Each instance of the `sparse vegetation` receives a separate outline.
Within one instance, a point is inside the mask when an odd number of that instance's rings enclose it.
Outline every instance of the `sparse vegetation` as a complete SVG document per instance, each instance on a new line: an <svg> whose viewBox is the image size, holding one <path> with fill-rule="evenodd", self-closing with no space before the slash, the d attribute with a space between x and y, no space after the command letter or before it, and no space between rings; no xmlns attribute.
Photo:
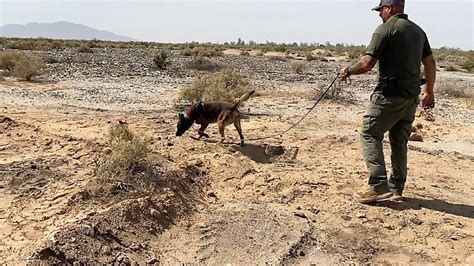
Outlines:
<svg viewBox="0 0 474 266"><path fill-rule="evenodd" d="M468 55L461 65L462 68L466 70L471 72L474 71L474 51L470 51Z"/></svg>
<svg viewBox="0 0 474 266"><path fill-rule="evenodd" d="M312 61L317 59L313 54L312 52L308 52L307 54L306 52L306 60L308 61Z"/></svg>
<svg viewBox="0 0 474 266"><path fill-rule="evenodd" d="M154 56L153 61L154 65L159 69L166 69L166 68L170 63L170 61L168 59L169 56L168 55L165 51L162 50Z"/></svg>
<svg viewBox="0 0 474 266"><path fill-rule="evenodd" d="M294 71L298 74L301 74L306 70L307 66L304 62L293 62L291 65L291 66L293 70Z"/></svg>
<svg viewBox="0 0 474 266"><path fill-rule="evenodd" d="M78 53L93 53L93 51L89 46L85 45L81 45L77 50Z"/></svg>
<svg viewBox="0 0 474 266"><path fill-rule="evenodd" d="M240 55L245 56L249 56L250 55L249 51L245 50L241 50L240 53Z"/></svg>
<svg viewBox="0 0 474 266"><path fill-rule="evenodd" d="M221 67L220 65L214 62L209 59L199 55L195 57L192 60L185 63L185 67L189 69L197 70L202 71L211 71L220 69Z"/></svg>
<svg viewBox="0 0 474 266"><path fill-rule="evenodd" d="M440 82L435 85L435 93L442 96L452 98L466 98L473 95L472 90L474 89L470 89L467 87L461 86L457 83L448 81L443 81L445 82ZM471 90L471 93L469 93L469 90Z"/></svg>
<svg viewBox="0 0 474 266"><path fill-rule="evenodd" d="M7 71L7 73L15 77L29 81L34 77L40 75L44 69L45 65L43 61L39 58L34 56L29 56L22 52L5 52L0 54L0 69L3 69Z"/></svg>
<svg viewBox="0 0 474 266"><path fill-rule="evenodd" d="M184 48L181 52L181 55L186 56L193 56L195 57L199 56L206 57L211 57L218 56L222 55L222 54L221 50L217 47L210 49L212 48L200 47L192 47L194 48L186 47L188 48Z"/></svg>
<svg viewBox="0 0 474 266"><path fill-rule="evenodd" d="M459 71L459 68L453 64L449 63L448 64L445 68L446 71Z"/></svg>
<svg viewBox="0 0 474 266"><path fill-rule="evenodd" d="M226 69L215 73L209 74L195 80L192 85L181 90L177 101L178 103L185 102L189 103L195 101L203 100L204 101L211 101L222 100L231 101L234 99L239 97L250 89L250 84L247 78L236 70Z"/></svg>
<svg viewBox="0 0 474 266"><path fill-rule="evenodd" d="M138 187L143 188L147 187L151 181L150 178L153 177L153 168L147 160L150 152L148 141L142 139L132 133L126 124L119 123L109 128L108 140L109 148L108 152L103 159L102 163L98 165L97 174L100 182L112 189L123 188L134 188Z"/></svg>

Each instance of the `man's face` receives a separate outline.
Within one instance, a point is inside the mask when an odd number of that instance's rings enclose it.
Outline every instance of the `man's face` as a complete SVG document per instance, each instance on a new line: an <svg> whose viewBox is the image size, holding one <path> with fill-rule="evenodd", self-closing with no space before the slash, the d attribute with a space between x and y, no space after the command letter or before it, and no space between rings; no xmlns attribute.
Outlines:
<svg viewBox="0 0 474 266"><path fill-rule="evenodd" d="M380 9L379 14L380 18L381 17L383 22L385 23L390 17L391 7L390 5L385 5Z"/></svg>

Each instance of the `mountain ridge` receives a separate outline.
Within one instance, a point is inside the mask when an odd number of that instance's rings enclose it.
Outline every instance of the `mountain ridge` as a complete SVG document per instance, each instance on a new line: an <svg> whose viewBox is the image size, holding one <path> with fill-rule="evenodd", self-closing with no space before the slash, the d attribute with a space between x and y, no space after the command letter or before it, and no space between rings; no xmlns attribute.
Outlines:
<svg viewBox="0 0 474 266"><path fill-rule="evenodd" d="M0 26L0 36L5 37L32 38L37 38L39 37L55 39L66 39L89 40L93 39L115 41L133 41L136 39L126 36L121 36L106 30L100 30L81 24L64 21L57 21L59 22L47 23L30 22L25 24L9 24Z"/></svg>

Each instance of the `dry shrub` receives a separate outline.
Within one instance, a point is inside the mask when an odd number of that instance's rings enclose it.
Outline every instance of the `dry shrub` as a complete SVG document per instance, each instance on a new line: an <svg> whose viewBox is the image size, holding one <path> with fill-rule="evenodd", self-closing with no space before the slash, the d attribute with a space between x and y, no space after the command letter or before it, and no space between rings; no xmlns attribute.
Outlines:
<svg viewBox="0 0 474 266"><path fill-rule="evenodd" d="M7 43L6 47L10 49L27 50L33 50L37 48L37 44L34 41L30 40L17 40L19 41L14 41Z"/></svg>
<svg viewBox="0 0 474 266"><path fill-rule="evenodd" d="M313 54L312 52L308 52L307 54L306 52L306 57L307 61L312 61L317 59L317 57L313 55Z"/></svg>
<svg viewBox="0 0 474 266"><path fill-rule="evenodd" d="M4 52L0 54L0 69L4 69L8 71L12 71L15 65L15 62L21 57L21 53L15 52Z"/></svg>
<svg viewBox="0 0 474 266"><path fill-rule="evenodd" d="M64 48L65 44L64 46L64 42L60 41L53 41L51 44L51 48L54 49L60 49Z"/></svg>
<svg viewBox="0 0 474 266"><path fill-rule="evenodd" d="M93 53L93 51L89 46L85 45L81 45L77 50L78 53Z"/></svg>
<svg viewBox="0 0 474 266"><path fill-rule="evenodd" d="M298 74L302 74L307 68L307 65L303 62L293 62L291 65L291 66L293 70L294 71Z"/></svg>
<svg viewBox="0 0 474 266"><path fill-rule="evenodd" d="M140 138L131 132L126 124L119 123L109 128L108 143L110 147L108 154L104 157L102 161L98 166L97 173L99 178L98 182L109 189L116 190L147 189L154 181L155 175L153 166L151 166L147 160L150 152L149 146L149 142Z"/></svg>
<svg viewBox="0 0 474 266"><path fill-rule="evenodd" d="M209 57L218 56L222 55L222 51L218 48L210 49L202 47L200 47L188 48L190 47L186 48L181 51L181 55L186 56L191 56L198 57L196 56Z"/></svg>
<svg viewBox="0 0 474 266"><path fill-rule="evenodd" d="M190 69L202 71L211 71L220 69L221 67L220 65L202 56L199 55L195 57L192 60L185 63L185 68Z"/></svg>
<svg viewBox="0 0 474 266"><path fill-rule="evenodd" d="M453 64L448 63L448 64L445 68L446 71L459 71L459 68Z"/></svg>
<svg viewBox="0 0 474 266"><path fill-rule="evenodd" d="M241 50L240 53L240 55L245 56L249 56L250 55L249 51L245 50Z"/></svg>
<svg viewBox="0 0 474 266"><path fill-rule="evenodd" d="M29 81L35 76L40 75L45 68L45 64L40 58L33 56L29 56L24 53L20 52L6 52L1 54L0 55L0 68L8 71L12 76Z"/></svg>
<svg viewBox="0 0 474 266"><path fill-rule="evenodd" d="M177 100L178 103L189 103L195 101L219 101L217 100L231 101L241 96L249 90L250 84L247 77L235 70L230 69L226 69L221 71L203 76L193 81L192 85L184 88L180 91L179 97Z"/></svg>
<svg viewBox="0 0 474 266"><path fill-rule="evenodd" d="M474 70L474 51L471 51L470 53L465 59L462 63L461 66L462 68L467 70L471 72L472 71Z"/></svg>
<svg viewBox="0 0 474 266"><path fill-rule="evenodd" d="M180 51L181 55L186 56L192 56L193 54L193 50L194 49L186 48Z"/></svg>
<svg viewBox="0 0 474 266"><path fill-rule="evenodd" d="M446 81L448 82L444 82L436 84L435 89L436 94L441 95L445 97L456 98L468 98L472 93L472 88L470 89L468 85L464 85L453 82L452 82Z"/></svg>
<svg viewBox="0 0 474 266"><path fill-rule="evenodd" d="M323 99L327 99L333 101L346 104L352 104L356 103L356 98L354 95L354 93L347 89L344 89L343 84L342 86L337 82L332 86L328 90L323 98ZM327 90L328 83L318 83L314 95L313 100L318 100L321 96L323 92Z"/></svg>
<svg viewBox="0 0 474 266"><path fill-rule="evenodd" d="M168 55L165 51L162 50L154 56L153 61L154 65L159 69L166 69L166 68L170 63L170 61L168 59L169 56Z"/></svg>
<svg viewBox="0 0 474 266"><path fill-rule="evenodd" d="M286 62L288 59L286 57L278 56L270 56L268 60L274 62L280 61L281 62Z"/></svg>

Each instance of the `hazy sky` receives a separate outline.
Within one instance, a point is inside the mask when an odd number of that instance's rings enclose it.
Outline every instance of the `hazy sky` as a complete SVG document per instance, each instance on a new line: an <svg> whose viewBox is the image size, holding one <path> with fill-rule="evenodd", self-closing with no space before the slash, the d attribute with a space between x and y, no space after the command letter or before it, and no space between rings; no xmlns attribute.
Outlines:
<svg viewBox="0 0 474 266"><path fill-rule="evenodd" d="M0 25L11 24L25 24L29 22L49 22L66 21L83 24L97 29L110 31L116 34L127 36L140 40L164 42L217 42L234 41L240 38L245 41L253 40L259 42L269 41L290 43L294 42L323 43L327 41L332 43L367 44L375 27L381 23L378 13L370 10L378 4L379 0L344 0L340 1L322 0L292 1L275 0L271 1L245 0L219 0L209 1L189 0L185 1L145 0L138 1L132 0L73 1L67 0L0 0ZM436 48L444 46L461 48L465 50L474 50L474 14L473 0L447 0L443 1L407 0L405 11L411 19L425 30L432 46Z"/></svg>

